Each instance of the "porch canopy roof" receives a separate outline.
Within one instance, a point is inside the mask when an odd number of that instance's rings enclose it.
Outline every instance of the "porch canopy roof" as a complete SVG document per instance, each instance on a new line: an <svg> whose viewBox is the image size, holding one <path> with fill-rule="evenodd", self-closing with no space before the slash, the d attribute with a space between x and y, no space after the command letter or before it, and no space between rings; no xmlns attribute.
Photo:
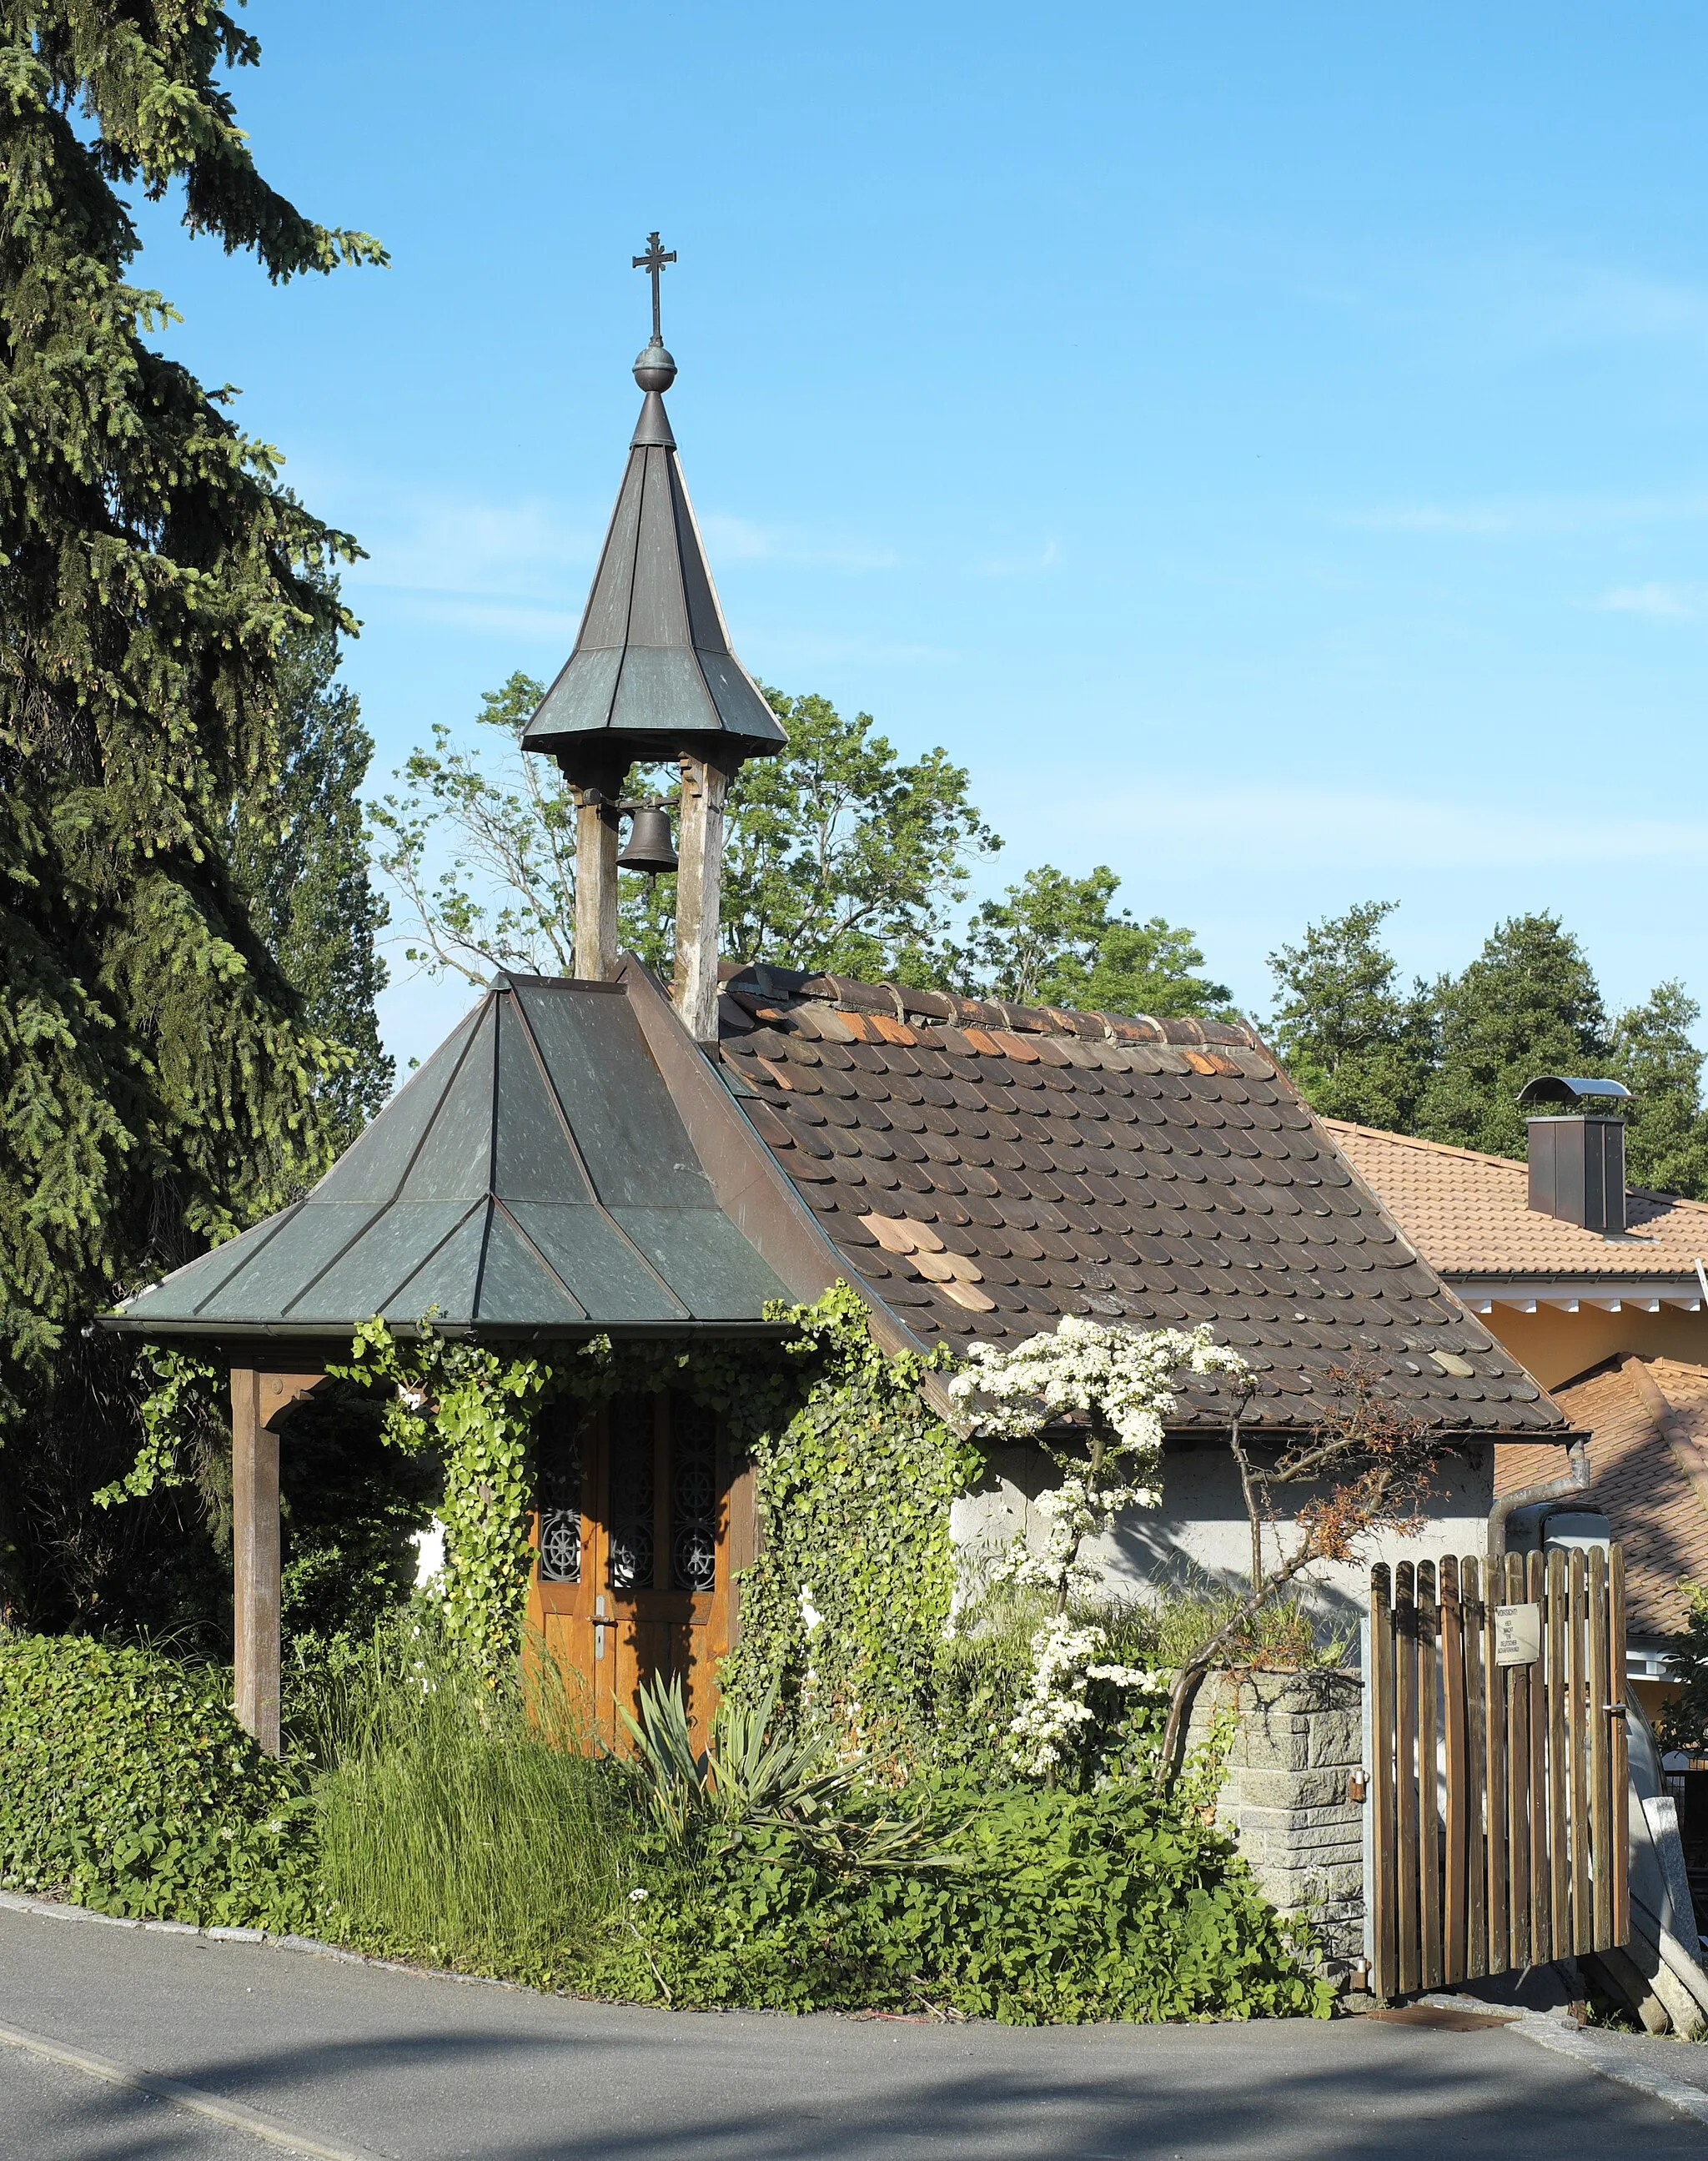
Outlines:
<svg viewBox="0 0 1708 2161"><path fill-rule="evenodd" d="M305 1198L128 1300L103 1325L140 1335L238 1340L342 1336L373 1315L407 1330L426 1317L445 1334L502 1338L587 1335L598 1330L674 1334L770 1332L763 1308L790 1291L721 1207L637 1017L629 984L503 976Z"/></svg>

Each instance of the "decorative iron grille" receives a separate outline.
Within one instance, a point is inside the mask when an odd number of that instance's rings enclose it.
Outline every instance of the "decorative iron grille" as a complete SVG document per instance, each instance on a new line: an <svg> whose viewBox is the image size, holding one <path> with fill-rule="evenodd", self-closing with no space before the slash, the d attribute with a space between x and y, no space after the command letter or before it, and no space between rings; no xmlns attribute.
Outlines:
<svg viewBox="0 0 1708 2161"><path fill-rule="evenodd" d="M656 1420L654 1397L630 1393L612 1398L609 1409L610 1514L607 1579L611 1590L630 1591L651 1588L654 1580L656 1527L654 1461Z"/></svg>
<svg viewBox="0 0 1708 2161"><path fill-rule="evenodd" d="M539 1567L541 1580L574 1584L581 1582L582 1555L583 1455L580 1425L565 1421L543 1446L540 1456L539 1505Z"/></svg>
<svg viewBox="0 0 1708 2161"><path fill-rule="evenodd" d="M715 1419L712 1412L677 1393L670 1399L672 1452L670 1508L672 1584L676 1590L700 1592L711 1591L716 1581L717 1496Z"/></svg>

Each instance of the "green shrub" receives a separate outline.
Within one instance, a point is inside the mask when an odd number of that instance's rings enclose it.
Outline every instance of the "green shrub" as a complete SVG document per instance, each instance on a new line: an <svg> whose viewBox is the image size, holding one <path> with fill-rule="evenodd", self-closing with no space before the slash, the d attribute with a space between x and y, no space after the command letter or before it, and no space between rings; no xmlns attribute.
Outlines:
<svg viewBox="0 0 1708 2161"><path fill-rule="evenodd" d="M309 1924L314 1846L307 1804L291 1772L262 1752L228 1709L228 1677L221 1669L186 1669L157 1652L78 1638L39 1638L0 1632L0 1882L13 1889L61 1893L102 1913L288 1930Z"/></svg>
<svg viewBox="0 0 1708 2161"><path fill-rule="evenodd" d="M1049 1620L1049 1597L1038 1591L999 1582L980 1590L959 1612L955 1631L938 1644L930 1689L930 1759L940 1767L956 1766L1008 1782L1015 1778L1008 1730L1034 1669L1032 1637ZM1101 1627L1110 1662L1144 1669L1176 1669L1223 1627L1238 1601L1236 1595L1201 1579L1172 1586L1159 1597L1075 1599L1070 1610L1075 1622ZM1092 1683L1087 1699L1097 1716L1084 1730L1080 1749L1062 1773L1069 1783L1087 1783L1117 1770L1138 1775L1143 1759L1160 1743L1164 1718L1159 1700L1137 1697L1107 1684ZM1343 1663L1349 1643L1319 1622L1302 1600L1284 1596L1268 1603L1229 1645L1226 1663L1229 1667L1290 1671Z"/></svg>
<svg viewBox="0 0 1708 2161"><path fill-rule="evenodd" d="M1156 1799L1147 1787L1115 1780L1089 1792L940 1787L919 1795L961 1826L944 1841L962 1865L906 1873L838 1874L804 1864L799 1847L779 1837L721 1851L708 1839L685 1853L659 1836L638 1851L638 1899L590 1969L590 1984L609 1992L693 2007L932 2008L1017 2023L1326 2014L1329 1992L1301 1970L1281 1925L1227 1842L1192 1810Z"/></svg>
<svg viewBox="0 0 1708 2161"><path fill-rule="evenodd" d="M1656 1730L1662 1747L1698 1754L1708 1747L1708 1587L1686 1580L1679 1586L1688 1596L1685 1629L1666 1639L1670 1678L1682 1684L1663 1706Z"/></svg>
<svg viewBox="0 0 1708 2161"><path fill-rule="evenodd" d="M327 1928L358 1946L549 1987L569 1978L586 1945L607 1922L632 1875L628 1856L636 1826L627 1778L616 1764L581 1753L579 1726L551 1663L535 1648L529 1664L536 1679L527 1693L516 1675L477 1669L426 1613L378 1634L362 1670L346 1667L315 1707L316 1749L329 1764L314 1787Z"/></svg>

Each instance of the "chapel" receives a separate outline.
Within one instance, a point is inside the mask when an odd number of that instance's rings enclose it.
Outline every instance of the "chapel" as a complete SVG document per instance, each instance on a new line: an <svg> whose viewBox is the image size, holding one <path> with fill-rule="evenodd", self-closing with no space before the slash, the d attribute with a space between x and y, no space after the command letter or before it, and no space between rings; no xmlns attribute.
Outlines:
<svg viewBox="0 0 1708 2161"><path fill-rule="evenodd" d="M128 1301L105 1325L158 1341L196 1340L232 1370L237 1670L239 1714L268 1747L279 1747L280 1446L289 1448L289 1416L369 1317L493 1344L551 1347L593 1337L764 1341L788 1333L777 1310L850 1284L887 1351L1019 1341L1071 1313L1139 1328L1207 1322L1253 1369L1248 1430L1273 1441L1310 1431L1351 1361L1439 1432L1450 1463L1419 1552L1480 1550L1494 1502L1496 1452L1518 1444L1565 1466L1571 1432L1558 1409L1427 1263L1248 1025L996 1003L901 984L858 982L720 950L720 877L726 793L744 763L784 752L784 731L731 643L664 402L678 371L659 333L657 235L653 236L654 335L633 366L643 402L575 644L524 733L527 748L558 762L577 804L574 977L501 976L310 1194ZM703 1724L718 1662L740 1633L740 1580L758 1535L754 1476L706 1409L669 1391L617 1398L584 1426L540 1434L531 1616L587 1695L601 1739L648 1675L680 1674ZM1237 1568L1246 1536L1226 1445L1226 1383L1186 1379L1170 1430L1162 1508L1113 1534L1104 1562L1117 1584L1176 1568ZM618 877L673 872L677 883L674 976L667 987L617 945ZM957 1534L976 1541L1023 1524L1037 1481L1013 1450L958 1513ZM657 799L627 793L633 773L665 763L682 778L675 831Z"/></svg>

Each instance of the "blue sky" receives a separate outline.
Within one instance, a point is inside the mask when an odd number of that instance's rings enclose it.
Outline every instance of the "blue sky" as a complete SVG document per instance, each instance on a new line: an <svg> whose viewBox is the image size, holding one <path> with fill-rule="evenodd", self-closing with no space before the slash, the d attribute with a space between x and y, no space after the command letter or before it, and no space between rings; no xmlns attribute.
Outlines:
<svg viewBox="0 0 1708 2161"><path fill-rule="evenodd" d="M1267 952L1313 918L1370 896L1398 899L1392 941L1409 971L1461 966L1499 915L1549 906L1580 933L1615 1002L1674 973L1708 995L1700 924L1707 815L1700 698L1708 627L1707 10L1684 5L1083 5L1070 12L986 4L509 6L485 14L427 0L256 0L264 64L234 86L263 171L312 214L378 233L393 265L282 288L151 213L142 270L185 314L172 343L206 378L242 385L243 424L286 451L290 482L370 551L347 589L367 627L346 666L379 746L374 778L517 668L549 677L571 641L638 402L627 368L647 331L645 280L627 264L654 225L681 259L665 276L665 335L683 370L671 413L738 651L764 680L872 711L903 749L946 744L1006 842L992 885L1038 862L1117 867L1128 905L1190 924L1248 1009L1268 1009ZM404 1056L429 1049L466 993L413 982L399 956L384 1021Z"/></svg>

